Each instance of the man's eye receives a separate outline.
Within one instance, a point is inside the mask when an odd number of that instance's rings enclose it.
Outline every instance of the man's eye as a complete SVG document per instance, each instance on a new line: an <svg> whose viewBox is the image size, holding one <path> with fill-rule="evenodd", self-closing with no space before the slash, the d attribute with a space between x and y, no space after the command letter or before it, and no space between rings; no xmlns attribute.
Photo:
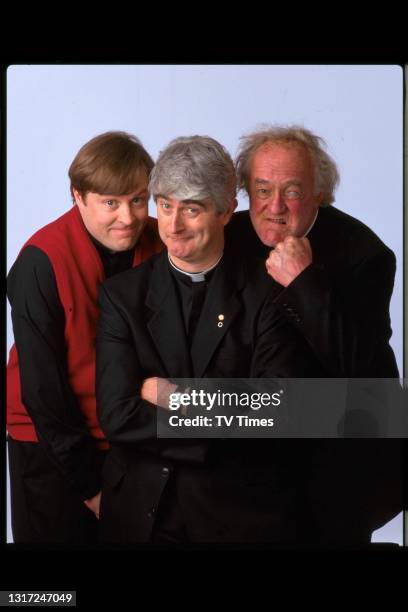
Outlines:
<svg viewBox="0 0 408 612"><path fill-rule="evenodd" d="M116 201L114 200L108 200L104 202L107 207L110 208L114 208L116 204Z"/></svg>
<svg viewBox="0 0 408 612"><path fill-rule="evenodd" d="M290 199L298 199L301 197L301 193L299 191L293 190L289 190L285 192L285 196Z"/></svg>
<svg viewBox="0 0 408 612"><path fill-rule="evenodd" d="M191 216L195 216L199 212L199 208L195 207L187 207L185 210L187 214L187 215Z"/></svg>
<svg viewBox="0 0 408 612"><path fill-rule="evenodd" d="M139 197L135 197L132 202L134 206L139 206L144 204L144 202L143 198Z"/></svg>
<svg viewBox="0 0 408 612"><path fill-rule="evenodd" d="M270 194L270 190L262 188L260 188L256 190L257 195L261 198L265 198L269 196Z"/></svg>

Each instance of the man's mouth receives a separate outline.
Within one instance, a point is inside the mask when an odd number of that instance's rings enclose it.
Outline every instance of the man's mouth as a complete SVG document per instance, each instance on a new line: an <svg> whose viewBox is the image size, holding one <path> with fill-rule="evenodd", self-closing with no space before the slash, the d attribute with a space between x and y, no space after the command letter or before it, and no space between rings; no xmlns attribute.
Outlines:
<svg viewBox="0 0 408 612"><path fill-rule="evenodd" d="M114 227L110 229L119 232L130 233L135 231L137 229L134 227L124 227L122 228L118 227Z"/></svg>
<svg viewBox="0 0 408 612"><path fill-rule="evenodd" d="M174 241L184 240L182 241L188 240L192 238L192 236L186 235L177 235L173 236L171 235L167 237Z"/></svg>
<svg viewBox="0 0 408 612"><path fill-rule="evenodd" d="M287 223L286 222L284 219L278 218L268 218L267 221L269 222L283 225Z"/></svg>

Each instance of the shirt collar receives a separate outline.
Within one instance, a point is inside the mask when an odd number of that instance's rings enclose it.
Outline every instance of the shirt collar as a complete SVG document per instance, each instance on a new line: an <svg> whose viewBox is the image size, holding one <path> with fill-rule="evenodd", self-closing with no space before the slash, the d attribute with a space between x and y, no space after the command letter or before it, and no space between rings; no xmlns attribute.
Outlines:
<svg viewBox="0 0 408 612"><path fill-rule="evenodd" d="M315 223L319 212L319 207L316 211L314 218L311 224L306 231L303 236L304 237L306 237L309 233L313 227Z"/></svg>
<svg viewBox="0 0 408 612"><path fill-rule="evenodd" d="M186 276L190 278L192 282L201 282L205 280L206 274L213 270L218 264L223 256L223 252L218 260L214 264L208 268L200 272L192 273L182 270L175 265L168 254L168 259L171 267L179 273Z"/></svg>

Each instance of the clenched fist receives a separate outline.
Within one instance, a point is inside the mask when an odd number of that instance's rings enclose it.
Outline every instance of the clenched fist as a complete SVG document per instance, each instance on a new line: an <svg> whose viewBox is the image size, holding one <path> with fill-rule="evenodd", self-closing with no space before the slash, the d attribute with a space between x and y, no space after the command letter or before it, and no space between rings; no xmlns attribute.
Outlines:
<svg viewBox="0 0 408 612"><path fill-rule="evenodd" d="M292 236L288 236L283 241L278 243L270 253L266 263L267 272L272 278L280 284L286 287L307 267L312 263L312 251L310 243L306 237L300 238Z"/></svg>
<svg viewBox="0 0 408 612"><path fill-rule="evenodd" d="M143 381L140 394L143 399L162 408L169 409L169 398L170 394L175 392L177 388L176 384L172 383L166 379L157 377L149 377Z"/></svg>

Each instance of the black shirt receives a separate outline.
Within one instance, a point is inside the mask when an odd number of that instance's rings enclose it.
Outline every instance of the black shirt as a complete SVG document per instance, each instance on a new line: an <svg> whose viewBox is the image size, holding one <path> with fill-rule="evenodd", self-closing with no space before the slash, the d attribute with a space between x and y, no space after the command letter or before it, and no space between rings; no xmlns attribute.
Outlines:
<svg viewBox="0 0 408 612"><path fill-rule="evenodd" d="M208 287L216 268L216 266L204 274L204 280L198 281L193 281L189 275L182 272L177 269L169 263L169 267L173 277L185 327L188 344L191 347L194 336L205 300Z"/></svg>
<svg viewBox="0 0 408 612"><path fill-rule="evenodd" d="M35 426L39 440L49 456L62 474L83 499L89 499L98 493L101 488L99 452L93 439L88 430L77 400L69 382L66 358L66 346L64 334L65 314L58 294L54 272L50 260L42 250L32 245L23 250L10 270L7 281L7 291L10 304L15 342L18 354L23 402ZM102 260L106 278L131 267L135 250L113 253L90 236Z"/></svg>

